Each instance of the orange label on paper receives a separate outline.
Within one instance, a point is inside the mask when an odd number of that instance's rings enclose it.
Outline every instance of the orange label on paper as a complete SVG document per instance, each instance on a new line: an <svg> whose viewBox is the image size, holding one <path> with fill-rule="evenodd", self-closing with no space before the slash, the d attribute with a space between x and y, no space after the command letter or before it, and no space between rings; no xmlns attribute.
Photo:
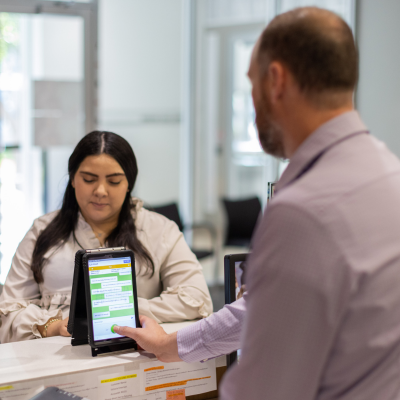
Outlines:
<svg viewBox="0 0 400 400"><path fill-rule="evenodd" d="M167 391L166 394L166 400L186 400L185 391L185 389L178 389L180 390L175 390Z"/></svg>
<svg viewBox="0 0 400 400"><path fill-rule="evenodd" d="M190 381L193 381L206 379L210 379L211 377L212 376L207 376L209 377L195 378L189 379L181 381L173 382L162 384L151 386L146 387L145 390L146 392L154 390L162 389L170 387L187 385L186 384Z"/></svg>
<svg viewBox="0 0 400 400"><path fill-rule="evenodd" d="M144 373L145 372L156 370L163 370L164 368L164 366L157 366L159 367L154 367L146 369L144 369Z"/></svg>

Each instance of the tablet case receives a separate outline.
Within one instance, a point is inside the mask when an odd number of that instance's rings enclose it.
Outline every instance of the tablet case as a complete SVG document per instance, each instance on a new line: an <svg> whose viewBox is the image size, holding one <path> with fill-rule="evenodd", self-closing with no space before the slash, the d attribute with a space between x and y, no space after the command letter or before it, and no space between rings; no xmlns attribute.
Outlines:
<svg viewBox="0 0 400 400"><path fill-rule="evenodd" d="M82 258L85 253L85 250L80 250L76 252L75 258L74 273L71 297L70 314L67 327L67 331L71 334L72 338L71 343L73 346L85 344L88 344L88 326L84 279L83 273Z"/></svg>
<svg viewBox="0 0 400 400"><path fill-rule="evenodd" d="M94 357L100 354L125 350L129 349L133 349L137 350L137 344L133 339L126 337L120 338L120 343L109 343L105 344L101 343L96 343L93 341L93 327L89 320L91 318L87 317L88 325L88 341L91 347L92 355ZM122 251L132 253L131 264L133 272L132 277L133 287L136 288L135 263L135 259L133 251L123 248L115 248L86 250L82 257L82 274L84 278L85 288L90 286L89 279L89 274L88 257L95 255L97 259L98 253L106 253L112 251ZM91 315L91 297L90 292L84 289L86 301L86 312L88 316ZM138 327L140 327L140 323L138 318L137 296L134 301L136 322Z"/></svg>
<svg viewBox="0 0 400 400"><path fill-rule="evenodd" d="M89 344L89 333L88 320L87 303L85 285L83 264L82 260L84 255L89 251L87 250L78 250L75 255L75 260L73 281L71 297L70 311L69 320L67 326L67 330L71 335L71 345L74 346L86 344ZM113 344L113 345L94 348L92 346L92 356L96 356L100 354L134 348L135 348L131 342L129 343ZM125 247L117 247L119 248L105 249L101 249L101 251L106 251L125 250Z"/></svg>

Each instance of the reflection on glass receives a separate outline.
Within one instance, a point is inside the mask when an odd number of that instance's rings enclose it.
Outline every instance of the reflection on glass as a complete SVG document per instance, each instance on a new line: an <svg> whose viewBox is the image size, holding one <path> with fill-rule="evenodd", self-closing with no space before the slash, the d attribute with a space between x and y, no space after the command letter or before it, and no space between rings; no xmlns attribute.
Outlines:
<svg viewBox="0 0 400 400"><path fill-rule="evenodd" d="M0 249L1 253L0 276L0 283L4 283L11 261L14 252L23 234L29 227L33 218L39 215L42 209L36 209L37 203L35 193L31 193L30 200L28 200L28 192L23 193L26 188L26 178L24 174L32 155L26 147L22 146L27 137L26 115L24 115L29 97L29 92L24 74L24 62L25 50L23 46L23 36L26 29L26 17L17 14L0 13L0 142L1 146L0 165ZM37 165L31 165L32 176L33 178Z"/></svg>
<svg viewBox="0 0 400 400"><path fill-rule="evenodd" d="M232 146L233 153L236 160L239 164L244 163L244 165L260 165L259 156L263 154L260 146L256 129L254 124L255 114L251 94L251 87L247 74L252 50L254 46L254 41L248 42L243 40L235 41L234 48L234 86L232 102L232 107L233 111L232 118L232 131L233 135ZM252 157L240 157L248 153Z"/></svg>
<svg viewBox="0 0 400 400"><path fill-rule="evenodd" d="M0 13L0 73L1 129L1 142L2 146L18 146L21 136L22 127L21 118L21 112L23 81L21 50L20 42L21 38L21 20L17 15L6 13Z"/></svg>
<svg viewBox="0 0 400 400"><path fill-rule="evenodd" d="M83 93L83 23L81 17L0 13L0 197L0 283L4 283L16 248L35 218L46 212L58 208L63 190L59 183L66 173L67 159L70 153L70 147L75 145L84 132ZM59 157L51 157L55 150Z"/></svg>
<svg viewBox="0 0 400 400"><path fill-rule="evenodd" d="M232 78L232 134L231 147L228 171L229 171L229 180L228 195L233 198L241 198L257 196L265 203L267 199L267 182L276 179L277 168L274 159L264 153L259 143L258 135L255 123L255 113L251 93L251 85L247 75L252 51L255 43L255 37L251 40L244 38L240 38L233 41L233 64L234 68Z"/></svg>

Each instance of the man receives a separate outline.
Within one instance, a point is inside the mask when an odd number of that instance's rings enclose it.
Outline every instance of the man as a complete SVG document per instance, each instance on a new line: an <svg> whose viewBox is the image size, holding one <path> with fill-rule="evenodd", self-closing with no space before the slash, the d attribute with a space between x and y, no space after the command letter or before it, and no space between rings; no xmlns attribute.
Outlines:
<svg viewBox="0 0 400 400"><path fill-rule="evenodd" d="M400 180L400 163L385 146L370 135L353 107L353 92L357 79L357 54L351 31L344 21L331 12L315 8L301 8L277 16L263 32L254 50L249 71L260 141L265 151L276 156L290 158L290 163L277 185L277 193L267 209L254 237L252 254L248 263L248 293L246 301L247 311L241 337L242 356L239 364L229 371L222 384L221 399L309 400L313 399L370 400L400 399ZM200 357L198 342L207 349L208 343L202 339L203 335L212 337L225 309L175 335L164 335L151 320L143 319L145 330L120 329L123 333L133 337L142 345L166 361L189 360L191 349ZM225 335L235 337L244 308L239 306L239 316Z"/></svg>

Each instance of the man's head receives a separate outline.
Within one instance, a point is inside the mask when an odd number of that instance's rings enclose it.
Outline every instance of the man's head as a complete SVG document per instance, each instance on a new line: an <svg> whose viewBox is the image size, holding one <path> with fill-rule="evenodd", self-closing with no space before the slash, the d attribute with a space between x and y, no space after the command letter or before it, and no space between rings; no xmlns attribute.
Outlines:
<svg viewBox="0 0 400 400"><path fill-rule="evenodd" d="M313 7L295 9L274 18L261 35L253 51L249 74L253 87L253 97L256 113L256 121L262 146L267 153L280 157L287 156L284 142L285 126L285 119L289 118L305 105L319 115L330 115L335 110L339 110L351 100L358 76L358 55L350 27L340 17L329 11Z"/></svg>

